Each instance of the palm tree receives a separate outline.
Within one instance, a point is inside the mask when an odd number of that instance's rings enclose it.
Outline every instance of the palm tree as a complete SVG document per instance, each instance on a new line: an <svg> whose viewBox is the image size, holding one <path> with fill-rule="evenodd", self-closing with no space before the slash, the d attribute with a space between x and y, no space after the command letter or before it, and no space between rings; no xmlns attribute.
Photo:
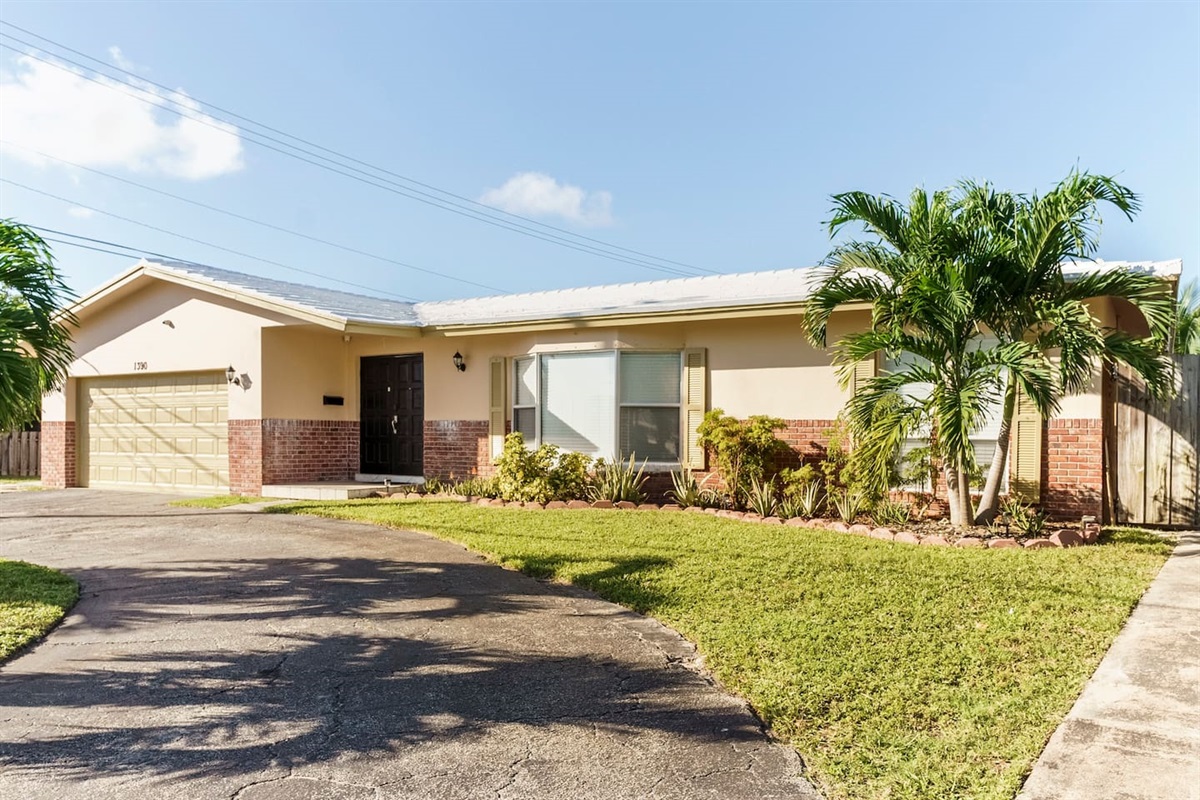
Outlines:
<svg viewBox="0 0 1200 800"><path fill-rule="evenodd" d="M1121 361L1131 366L1143 377L1152 393L1161 394L1170 390L1172 367L1161 346L1170 328L1173 312L1169 290L1154 276L1126 270L1094 271L1072 280L1064 275L1064 263L1093 257L1098 247L1101 202L1111 204L1131 219L1138 209L1138 196L1112 178L1074 171L1043 196L995 192L989 184L960 183L959 213L963 222L992 239L993 277L985 289L999 293L979 304L990 312L980 319L1002 343L1030 342L1042 352L1058 355L1052 406L1065 394L1080 392L1090 386L1097 363ZM1005 376L1003 411L998 439L980 502L976 523L991 523L999 509L999 491L1006 468L1018 382L1013 374ZM1149 325L1151 337L1136 337L1120 331L1104 329L1087 307L1088 301L1106 296L1124 298L1141 310Z"/></svg>
<svg viewBox="0 0 1200 800"><path fill-rule="evenodd" d="M829 228L832 236L849 223L860 222L872 239L835 248L826 261L826 271L808 303L803 326L815 346L826 346L828 319L838 307L859 301L872 304L871 328L844 337L835 345L833 359L844 385L851 383L858 362L884 355L910 354L903 366L870 379L851 399L847 411L852 434L866 447L862 462L879 471L890 470L898 446L925 419L936 432L946 482L952 523L963 527L973 520L968 481L976 462L971 438L1001 394L1005 375L1012 375L1039 409L1047 413L1055 407L1050 360L1030 342L1012 341L984 349L982 321L998 315L989 304L1002 295L993 266L996 241L977 226L967 225L951 192L916 189L906 205L888 197L855 192L836 195Z"/></svg>
<svg viewBox="0 0 1200 800"><path fill-rule="evenodd" d="M60 385L73 358L68 327L74 320L61 308L72 295L56 269L46 243L28 227L9 220L0 220L0 431L12 430L38 418L43 394Z"/></svg>
<svg viewBox="0 0 1200 800"><path fill-rule="evenodd" d="M1172 335L1172 351L1180 354L1200 354L1200 287L1194 279L1183 287L1176 304Z"/></svg>

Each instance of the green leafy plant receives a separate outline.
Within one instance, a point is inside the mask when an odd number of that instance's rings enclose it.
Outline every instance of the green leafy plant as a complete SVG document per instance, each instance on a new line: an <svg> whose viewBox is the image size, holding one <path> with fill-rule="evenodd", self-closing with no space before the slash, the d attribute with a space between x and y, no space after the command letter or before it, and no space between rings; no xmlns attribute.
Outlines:
<svg viewBox="0 0 1200 800"><path fill-rule="evenodd" d="M489 498L497 496L496 482L493 478L475 477L458 482L453 489L455 494L470 497L482 497Z"/></svg>
<svg viewBox="0 0 1200 800"><path fill-rule="evenodd" d="M446 493L448 489L447 484L438 477L434 476L425 479L424 486L424 492L430 495L434 495Z"/></svg>
<svg viewBox="0 0 1200 800"><path fill-rule="evenodd" d="M866 512L870 505L866 496L859 491L851 489L845 489L829 494L829 501L832 507L842 521L852 523L861 514Z"/></svg>
<svg viewBox="0 0 1200 800"><path fill-rule="evenodd" d="M779 501L774 478L768 479L764 481L752 478L747 493L747 504L750 510L763 517L775 516L779 505Z"/></svg>
<svg viewBox="0 0 1200 800"><path fill-rule="evenodd" d="M698 505L702 508L726 508L728 505L726 497L722 494L711 488L704 487L700 491Z"/></svg>
<svg viewBox="0 0 1200 800"><path fill-rule="evenodd" d="M907 503L895 501L886 498L877 502L871 512L872 517L876 524L883 526L896 527L907 525L912 519L912 507Z"/></svg>
<svg viewBox="0 0 1200 800"><path fill-rule="evenodd" d="M646 462L642 463L640 467L636 465L635 455L631 453L628 462L617 461L610 464L602 459L597 460L587 495L593 500L606 500L614 503L624 501L639 503L646 499L642 489L646 479L644 473Z"/></svg>
<svg viewBox="0 0 1200 800"><path fill-rule="evenodd" d="M1043 512L1030 506L1025 505L1015 498L1010 497L1002 503L1002 510L1004 515L1008 520L1012 528L1023 534L1035 536L1042 534L1046 529L1047 515Z"/></svg>
<svg viewBox="0 0 1200 800"><path fill-rule="evenodd" d="M701 495L702 491L692 471L686 466L681 464L679 468L671 472L672 488L669 494L671 499L678 505L685 508L701 505Z"/></svg>
<svg viewBox="0 0 1200 800"><path fill-rule="evenodd" d="M745 421L724 414L723 408L715 408L706 413L698 429L698 443L713 455L732 501L740 505L753 480L763 481L771 461L785 450L787 445L776 437L775 432L785 427L784 420L756 414Z"/></svg>
<svg viewBox="0 0 1200 800"><path fill-rule="evenodd" d="M780 503L777 515L787 518L798 517L811 518L817 514L821 500L821 481L814 466L809 463L797 468L785 468L778 474L781 482Z"/></svg>
<svg viewBox="0 0 1200 800"><path fill-rule="evenodd" d="M582 499L588 489L588 471L592 460L585 455L577 453L561 453L556 446L545 444L532 451L526 448L521 432L513 432L506 437L504 447L496 463L495 490L497 496L508 501L548 502L552 500Z"/></svg>

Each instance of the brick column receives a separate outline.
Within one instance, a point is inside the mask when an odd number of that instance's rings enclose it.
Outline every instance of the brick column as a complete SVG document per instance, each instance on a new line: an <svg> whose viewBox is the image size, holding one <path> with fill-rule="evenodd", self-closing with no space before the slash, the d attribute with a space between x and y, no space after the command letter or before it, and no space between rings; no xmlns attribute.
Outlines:
<svg viewBox="0 0 1200 800"><path fill-rule="evenodd" d="M230 492L234 494L257 496L261 495L263 481L262 458L262 421L257 419L228 420L228 448L230 487Z"/></svg>
<svg viewBox="0 0 1200 800"><path fill-rule="evenodd" d="M425 475L447 479L452 475L457 479L477 475L484 476L491 475L494 470L490 453L489 422L485 420L425 420L423 429L424 439L423 467Z"/></svg>
<svg viewBox="0 0 1200 800"><path fill-rule="evenodd" d="M1046 422L1043 451L1041 505L1052 517L1077 520L1082 515L1101 516L1104 481L1103 464L1103 425L1101 419L1051 419Z"/></svg>
<svg viewBox="0 0 1200 800"><path fill-rule="evenodd" d="M64 488L77 486L77 451L75 421L46 421L41 424L40 441L40 466L42 485L49 488Z"/></svg>

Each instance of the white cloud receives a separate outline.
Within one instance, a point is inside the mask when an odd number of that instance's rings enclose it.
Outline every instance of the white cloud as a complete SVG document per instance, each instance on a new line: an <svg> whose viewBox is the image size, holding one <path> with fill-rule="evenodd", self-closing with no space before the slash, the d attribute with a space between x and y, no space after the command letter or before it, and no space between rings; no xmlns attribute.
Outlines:
<svg viewBox="0 0 1200 800"><path fill-rule="evenodd" d="M515 214L544 217L556 216L572 222L590 226L606 226L612 224L612 195L606 191L587 191L579 187L559 182L549 175L535 172L523 172L515 175L500 187L486 190L480 198L480 202Z"/></svg>
<svg viewBox="0 0 1200 800"><path fill-rule="evenodd" d="M113 45L108 48L108 52L113 63L124 70L135 71L135 64L125 57L120 47Z"/></svg>
<svg viewBox="0 0 1200 800"><path fill-rule="evenodd" d="M96 214L91 208L79 207L72 207L68 209L67 213L71 216L78 219L90 219Z"/></svg>
<svg viewBox="0 0 1200 800"><path fill-rule="evenodd" d="M168 93L147 85L135 89L99 76L94 83L77 70L59 68L24 56L17 58L17 72L0 76L0 107L4 108L2 137L17 146L0 145L0 149L18 159L41 167L55 163L31 150L90 167L122 167L133 172L163 175L190 180L203 180L242 169L242 144L237 128L204 115L197 103L181 91ZM184 105L195 119L181 117L155 108L132 94L160 103L167 100ZM119 49L113 48L114 60L121 55Z"/></svg>

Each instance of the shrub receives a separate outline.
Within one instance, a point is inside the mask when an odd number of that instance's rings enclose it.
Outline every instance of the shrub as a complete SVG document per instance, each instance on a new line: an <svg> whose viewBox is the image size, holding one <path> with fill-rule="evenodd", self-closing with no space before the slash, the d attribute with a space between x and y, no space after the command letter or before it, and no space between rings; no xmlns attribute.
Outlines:
<svg viewBox="0 0 1200 800"><path fill-rule="evenodd" d="M496 496L508 501L526 501L544 503L553 500L579 499L584 496L588 482L587 472L592 460L583 454L575 453L561 454L556 446L545 444L532 451L526 448L521 432L513 432L506 437L501 455L497 461L497 470L494 489Z"/></svg>
<svg viewBox="0 0 1200 800"><path fill-rule="evenodd" d="M447 486L439 477L430 477L425 479L424 486L424 493L432 495L441 494L447 492Z"/></svg>
<svg viewBox="0 0 1200 800"><path fill-rule="evenodd" d="M496 480L492 478L473 477L459 482L454 487L454 493L469 497L485 497L489 498L498 496Z"/></svg>
<svg viewBox="0 0 1200 800"><path fill-rule="evenodd" d="M752 416L745 422L724 414L723 409L715 408L706 413L698 429L699 444L714 456L734 504L742 501L752 481L763 481L772 459L786 449L786 445L775 436L775 432L785 427L783 420L761 415Z"/></svg>
<svg viewBox="0 0 1200 800"><path fill-rule="evenodd" d="M669 493L670 498L678 505L685 508L701 505L701 497L702 491L692 471L686 466L681 464L678 470L672 471L671 475L673 487Z"/></svg>
<svg viewBox="0 0 1200 800"><path fill-rule="evenodd" d="M747 505L754 512L763 517L774 516L779 505L774 478L763 481L752 478L747 493Z"/></svg>
<svg viewBox="0 0 1200 800"><path fill-rule="evenodd" d="M829 494L829 502L841 520L851 524L860 514L865 512L869 507L868 499L860 491L852 489L845 489Z"/></svg>
<svg viewBox="0 0 1200 800"><path fill-rule="evenodd" d="M1043 512L1021 503L1016 498L1007 498L1002 505L1003 514L1013 528L1026 535L1038 535L1044 532L1046 527L1047 515Z"/></svg>
<svg viewBox="0 0 1200 800"><path fill-rule="evenodd" d="M645 498L642 488L647 478L644 474L645 462L638 468L635 463L635 457L632 453L627 463L619 461L610 464L601 459L596 460L595 470L588 491L588 496L593 500L606 500L614 503L624 501L639 503Z"/></svg>
<svg viewBox="0 0 1200 800"><path fill-rule="evenodd" d="M873 519L877 525L895 527L906 525L911 521L912 509L908 503L894 501L885 498L877 502L871 513Z"/></svg>

